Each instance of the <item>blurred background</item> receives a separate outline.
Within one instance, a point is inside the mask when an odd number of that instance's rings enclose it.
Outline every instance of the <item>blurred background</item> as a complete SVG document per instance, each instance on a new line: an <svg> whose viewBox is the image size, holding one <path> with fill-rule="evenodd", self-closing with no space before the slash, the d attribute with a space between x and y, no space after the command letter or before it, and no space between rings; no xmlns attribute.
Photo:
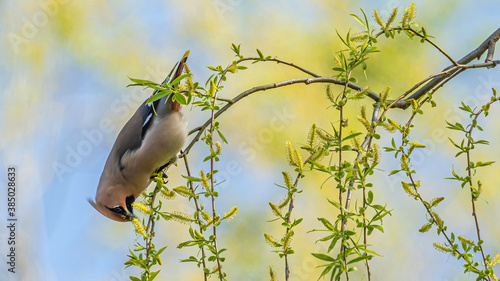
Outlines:
<svg viewBox="0 0 500 281"><path fill-rule="evenodd" d="M405 0L375 1L253 1L231 0L190 1L117 1L21 0L0 2L0 149L1 221L6 224L6 168L13 165L18 168L17 211L17 274L8 274L6 264L8 234L5 226L0 227L1 246L0 280L128 280L129 275L140 275L137 269L124 267L129 248L133 249L135 236L132 224L114 222L97 213L86 200L93 198L104 163L119 130L151 91L128 86L130 77L161 81L186 50L191 50L188 62L195 79L203 84L211 74L207 65L228 65L234 59L230 43L240 44L244 56L256 56L255 48L268 55L292 62L323 76L333 76L334 54L343 48L335 33L360 32L362 27L348 14L359 14L362 7L375 25L370 12L376 7L385 19L394 6L398 7L401 15L410 2ZM268 265L283 277L283 262L264 241L264 232L279 237L284 230L273 220L268 201L279 202L285 193L273 183L282 184L281 170L289 170L284 153L285 141L290 140L298 147L304 143L313 122L326 129L339 118L328 105L323 85L296 85L258 93L247 98L220 117L221 127L228 140L219 163L221 185L217 208L220 214L237 205L241 213L233 220L222 224L218 231L220 247L227 248L225 267L229 280L268 280ZM467 117L457 109L462 99L473 107L489 101L492 86L500 90L499 69L478 69L464 72L438 92L436 108L426 108L425 114L417 119L413 139L429 146L415 154L413 165L422 184L422 195L427 198L446 196L438 210L451 231L475 239L469 191L446 179L452 166L463 173L464 160L455 161L455 151L448 140L448 135L458 141L460 136L445 129L446 122L466 122ZM423 207L405 194L400 185L401 176L386 176L400 165L391 154L383 153L379 171L373 176L375 201L394 211L384 221L385 233L376 233L368 240L382 257L370 261L374 280L471 280L472 276L462 274L462 263L434 249L431 243L444 241L433 231L422 234L417 231L426 221ZM416 22L424 26L442 48L457 59L473 50L500 26L498 1L425 1L415 1L418 8ZM381 37L378 46L382 52L372 55L368 62L367 80L359 74L359 85L369 85L376 93L391 85L393 98L419 81L447 66L449 62L429 45L399 35L395 40ZM295 214L305 220L297 229L293 244L295 254L291 256L292 280L317 280L322 269L310 252L325 252L325 245L315 242L322 233L307 233L321 226L316 217L332 218L337 214L325 198L337 198L330 181L321 188L325 175L309 174L300 183L301 194L297 196ZM188 226L173 222L163 222L157 226L156 246L169 246L162 254L163 264L158 280L202 280L201 271L194 264L180 263L179 259L198 254L195 249L176 249L179 243L188 239ZM498 164L480 171L484 192L477 205L485 247L491 255L500 252ZM306 77L303 73L272 63L250 65L248 70L229 75L221 96L229 99L251 87L288 79ZM488 119L479 121L485 131L480 137L489 139L492 145L474 150L473 158L482 161L499 159L497 123L500 114L494 105ZM209 153L199 142L190 155L192 171L208 167L200 161ZM163 203L166 211L193 212L193 206L183 197ZM349 104L349 130L361 129L356 119L361 104L371 105L370 99ZM183 109L191 130L205 121L209 116L187 107ZM170 188L182 184L183 165L170 169ZM401 121L407 120L410 112L393 110L388 117ZM380 147L390 145L391 134L381 131ZM363 270L352 275L352 280L365 280Z"/></svg>

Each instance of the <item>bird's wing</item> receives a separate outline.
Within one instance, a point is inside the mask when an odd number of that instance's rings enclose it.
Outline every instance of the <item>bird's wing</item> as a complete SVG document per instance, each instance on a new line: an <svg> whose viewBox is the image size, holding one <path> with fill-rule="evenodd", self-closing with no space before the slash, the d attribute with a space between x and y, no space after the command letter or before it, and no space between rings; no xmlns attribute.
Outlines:
<svg viewBox="0 0 500 281"><path fill-rule="evenodd" d="M143 102L134 115L125 125L119 134L112 150L114 150L119 162L120 170L122 171L128 161L130 161L134 156L136 150L140 148L146 134L151 127L154 121L157 116L155 110L159 108L160 102L165 102L165 97L150 103L145 103L148 101ZM162 83L162 85L168 81L172 81L182 74L183 67L189 53L188 50L180 61L176 64ZM156 95L159 91L155 90L152 95Z"/></svg>
<svg viewBox="0 0 500 281"><path fill-rule="evenodd" d="M140 108L139 107L141 117L143 122L142 127L141 137L141 141L143 140L147 132L154 120L155 115L157 115L156 111L159 107L160 101L164 101L164 98L163 98L150 103L143 103ZM171 76L173 72L176 68L179 63L176 63L176 64L162 83L163 86L168 81L169 81ZM160 90L155 90L152 94L151 96L153 96L160 92L158 91ZM175 77L171 79L175 79L177 77ZM140 142L139 145L140 147Z"/></svg>
<svg viewBox="0 0 500 281"><path fill-rule="evenodd" d="M123 169L127 160L131 155L132 152L140 148L142 144L143 137L150 126L154 118L154 113L152 107L143 102L134 115L124 126L118 135L118 136L111 153L116 156L121 171Z"/></svg>

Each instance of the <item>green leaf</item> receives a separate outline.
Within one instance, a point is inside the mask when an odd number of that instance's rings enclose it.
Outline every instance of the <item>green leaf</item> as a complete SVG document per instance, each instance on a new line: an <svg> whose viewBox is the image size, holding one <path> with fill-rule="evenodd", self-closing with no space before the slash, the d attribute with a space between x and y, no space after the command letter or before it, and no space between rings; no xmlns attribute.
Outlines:
<svg viewBox="0 0 500 281"><path fill-rule="evenodd" d="M355 263L362 260L369 260L373 257L372 256L366 255L361 255L363 256L359 256L349 261L347 264L350 264Z"/></svg>
<svg viewBox="0 0 500 281"><path fill-rule="evenodd" d="M312 255L318 259L329 262L335 262L335 259L325 254L319 253L311 253Z"/></svg>
<svg viewBox="0 0 500 281"><path fill-rule="evenodd" d="M256 49L257 52L260 58L260 59L264 60L265 59L263 53L258 49Z"/></svg>
<svg viewBox="0 0 500 281"><path fill-rule="evenodd" d="M389 175L390 176L400 172L402 170L394 170L390 172Z"/></svg>
<svg viewBox="0 0 500 281"><path fill-rule="evenodd" d="M327 219L323 218L317 218L326 228L333 231L335 229L334 227Z"/></svg>
<svg viewBox="0 0 500 281"><path fill-rule="evenodd" d="M149 277L148 281L153 281L159 273L161 271L159 270L155 272L151 272L150 275L150 279Z"/></svg>
<svg viewBox="0 0 500 281"><path fill-rule="evenodd" d="M303 221L303 218L301 218L294 220L294 221L291 226L293 227L299 224Z"/></svg>
<svg viewBox="0 0 500 281"><path fill-rule="evenodd" d="M171 90L167 89L165 90L163 90L152 96L148 99L146 103L150 103L160 99L165 96L169 95L173 92Z"/></svg>
<svg viewBox="0 0 500 281"><path fill-rule="evenodd" d="M368 192L367 203L370 204L372 203L373 199L373 193L370 189Z"/></svg>
<svg viewBox="0 0 500 281"><path fill-rule="evenodd" d="M196 182L200 182L201 180L202 179L198 178L195 177L182 175L182 177L190 181Z"/></svg>
<svg viewBox="0 0 500 281"><path fill-rule="evenodd" d="M221 130L217 129L216 130L219 136L224 143L228 144L228 142L224 135L219 131Z"/></svg>
<svg viewBox="0 0 500 281"><path fill-rule="evenodd" d="M318 279L318 280L327 275L331 270L333 266L334 265L327 265L323 271L322 272ZM334 275L336 270L335 269L332 273L332 277Z"/></svg>
<svg viewBox="0 0 500 281"><path fill-rule="evenodd" d="M179 84L180 81L185 78L191 76L191 74L184 74L179 76L171 82L170 81L170 85L175 85Z"/></svg>
<svg viewBox="0 0 500 281"><path fill-rule="evenodd" d="M359 248L358 249L367 253L373 255L381 257L383 257L383 256L379 254L374 251L366 249L366 248L361 247Z"/></svg>
<svg viewBox="0 0 500 281"><path fill-rule="evenodd" d="M345 141L349 139L356 138L354 137L361 135L362 133L360 132L356 132L358 133L354 133L349 135L342 139L342 141Z"/></svg>
<svg viewBox="0 0 500 281"><path fill-rule="evenodd" d="M382 226L378 225L371 225L373 228L378 230L382 232L383 234L384 232L384 230Z"/></svg>
<svg viewBox="0 0 500 281"><path fill-rule="evenodd" d="M128 77L130 80L138 85L148 86L153 85L159 85L159 84L149 80L139 79ZM133 85L133 84L129 85L126 87Z"/></svg>
<svg viewBox="0 0 500 281"><path fill-rule="evenodd" d="M213 71L218 72L218 69L216 67L210 66L206 66L207 68Z"/></svg>
<svg viewBox="0 0 500 281"><path fill-rule="evenodd" d="M447 121L446 122L448 125L447 129L457 130L465 132L466 131L463 126L459 123L458 122L454 124L452 124Z"/></svg>
<svg viewBox="0 0 500 281"><path fill-rule="evenodd" d="M491 161L483 162L479 161L474 165L477 167L488 166L493 164L494 162L495 164L495 161Z"/></svg>
<svg viewBox="0 0 500 281"><path fill-rule="evenodd" d="M367 29L367 25L363 22L359 16L355 14L350 14L350 16L354 17L359 23Z"/></svg>
<svg viewBox="0 0 500 281"><path fill-rule="evenodd" d="M176 92L174 92L174 95L173 100L178 102L178 103L182 105L186 105L188 104L186 98L183 94Z"/></svg>

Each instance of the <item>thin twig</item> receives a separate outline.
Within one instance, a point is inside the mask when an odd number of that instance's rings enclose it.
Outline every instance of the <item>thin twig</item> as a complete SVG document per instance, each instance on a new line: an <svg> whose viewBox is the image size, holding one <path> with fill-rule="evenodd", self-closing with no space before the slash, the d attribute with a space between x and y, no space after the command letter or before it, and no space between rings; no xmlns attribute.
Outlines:
<svg viewBox="0 0 500 281"><path fill-rule="evenodd" d="M147 269L145 273L145 277L148 278L150 277L149 266L149 258L152 247L152 241L154 236L155 218L155 217L152 213L148 218L148 222L144 233L148 233L149 235L146 239L146 267ZM154 190L151 199L151 209L154 209L154 205L157 193L160 191L161 187L157 185ZM168 169L168 165L167 168L165 169Z"/></svg>
<svg viewBox="0 0 500 281"><path fill-rule="evenodd" d="M307 85L317 83L326 83L339 85L346 86L350 88L361 92L364 88L358 85L351 82L347 83L338 79L327 77L316 77L314 78L301 78L285 80L278 82L254 87L243 92L238 95L232 99L233 103L228 103L215 113L214 117L217 118L223 113L235 104L244 98L254 93L267 90L286 86L294 84L303 84ZM189 152L193 146L200 138L203 132L211 123L211 119L208 119L204 124L190 131L189 135L198 132L186 148L181 155L181 157ZM378 95L372 91L368 91L366 95L376 101L380 100Z"/></svg>
<svg viewBox="0 0 500 281"><path fill-rule="evenodd" d="M451 246L453 245L452 241L446 232L446 229L439 224L435 214L432 211L430 205L426 203L423 199L421 195L418 191L416 182L413 178L412 173L406 173L411 182L415 193L420 202L425 208L428 214L432 220L434 224L438 227L443 234L449 245ZM410 128L411 124L412 124L413 120L417 113L417 111L414 111L405 126L406 128ZM420 109L425 103L428 99L427 97L421 101L416 109ZM404 140L407 135L408 131L404 131L402 135L402 145L404 145ZM462 259L464 259L461 253L458 248L453 250L458 256L462 256ZM471 265L471 267L477 271L479 271L477 268ZM447 81L443 81L439 88ZM431 94L434 94L435 90L434 92Z"/></svg>
<svg viewBox="0 0 500 281"><path fill-rule="evenodd" d="M214 181L214 157L210 157L210 178L211 194L212 216L215 221L217 215L215 205L215 201L214 190L215 186ZM215 255L218 269L219 279L222 281L225 279L222 273L222 269L220 260L219 255L217 241L216 224L214 220L212 227L213 231L213 246L215 251ZM215 123L215 111L213 107L215 107L217 100L218 89L214 94L212 105L211 113L210 126L210 137L209 135L210 143L210 152L214 151L213 149L214 145L213 140L213 135ZM217 87L219 87L222 79L220 79ZM229 106L231 103L228 103Z"/></svg>
<svg viewBox="0 0 500 281"><path fill-rule="evenodd" d="M338 162L338 183L337 183L339 190L339 196L338 194L339 201L339 205L342 206L343 205L342 200L343 189L340 174L342 170L342 137L344 120L343 119L343 105L341 105L339 111L340 124L338 132L339 143ZM347 266L347 262L346 247L344 244L346 238L342 238L341 253L343 254L343 258L346 271L345 272L346 276L346 280L349 281L349 272ZM340 211L340 214L342 218L341 227L341 233L343 234L346 228L347 224L347 219L344 218L344 211L341 206ZM342 93L341 101L346 101L346 93L348 86L348 82L344 86ZM346 81L349 81L352 73L352 69L350 69L346 76ZM356 59L352 64L354 65L356 63Z"/></svg>
<svg viewBox="0 0 500 281"><path fill-rule="evenodd" d="M233 103L233 100L229 99L222 98L218 97L217 100L219 101L223 101L229 103ZM201 96L207 97L209 95L196 91L195 93Z"/></svg>
<svg viewBox="0 0 500 281"><path fill-rule="evenodd" d="M289 62L279 59L275 58L271 58L263 60L259 57L250 57L242 59L241 59L235 62L238 64L241 62L247 61L251 61L258 62L256 61L263 62L277 62L278 64L282 64L290 66L299 70L313 77L320 77L320 75L318 75L312 72L293 63Z"/></svg>
<svg viewBox="0 0 500 281"><path fill-rule="evenodd" d="M284 260L285 258L285 280L288 281L289 279L290 273L290 269L288 261L288 254L286 254L287 249L285 249ZM292 211L294 207L293 194L290 199L288 210L287 224L290 225ZM304 172L300 171L299 171L297 175L293 185L293 189L297 189L298 183ZM304 161L303 166L304 166L311 160L313 155L311 155ZM286 229L285 236L289 233L290 229L289 225Z"/></svg>
<svg viewBox="0 0 500 281"><path fill-rule="evenodd" d="M467 146L466 154L467 162L467 173L468 173L471 196L472 215L474 219L476 230L478 241L481 241L480 229L477 215L476 211L475 202L477 199L474 195L473 185L472 178L472 174L471 159L470 154L472 143L472 132L477 126L477 120L478 118L484 110L484 106L476 113L471 123L471 128L466 134L466 138L468 139ZM485 269L488 270L488 265L484 251L482 245L478 243L479 248L481 252ZM487 105L488 106L499 100L495 99L488 102Z"/></svg>
<svg viewBox="0 0 500 281"><path fill-rule="evenodd" d="M203 233L203 228L202 228L200 215L201 209L199 206L198 201L195 194L195 190L192 181L189 181L189 186L190 190L193 195L193 199L195 204L196 210L197 222L199 226L199 230L202 235ZM202 257L202 263L204 275L204 281L208 281L208 274L206 270L206 264L205 260L206 258L204 246L201 247ZM187 155L183 157L186 170L187 176L191 177L191 174L187 158Z"/></svg>

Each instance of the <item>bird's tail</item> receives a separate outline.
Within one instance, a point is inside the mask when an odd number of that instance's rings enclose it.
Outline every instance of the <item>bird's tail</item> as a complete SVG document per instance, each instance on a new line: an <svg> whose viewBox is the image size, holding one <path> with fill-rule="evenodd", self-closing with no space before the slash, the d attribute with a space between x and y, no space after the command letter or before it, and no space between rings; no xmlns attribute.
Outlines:
<svg viewBox="0 0 500 281"><path fill-rule="evenodd" d="M180 61L174 67L171 72L177 67L176 72L175 70L175 75L171 78L171 82L181 75L182 75L183 70L189 54L191 50L187 50ZM167 79L169 78L171 74L168 75Z"/></svg>

